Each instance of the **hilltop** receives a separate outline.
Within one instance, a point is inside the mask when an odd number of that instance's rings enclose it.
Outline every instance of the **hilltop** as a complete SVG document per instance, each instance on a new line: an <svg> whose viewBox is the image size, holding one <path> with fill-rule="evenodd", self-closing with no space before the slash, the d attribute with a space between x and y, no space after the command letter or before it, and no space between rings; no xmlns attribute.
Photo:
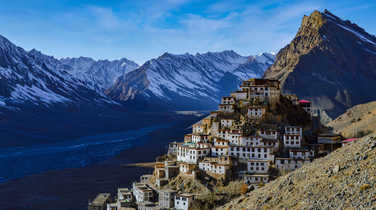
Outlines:
<svg viewBox="0 0 376 210"><path fill-rule="evenodd" d="M311 163L305 165L301 168L275 180L258 189L231 201L218 209L334 209L370 209L376 207L376 171L376 138L374 134L369 136L364 137L356 142L348 144L325 157L316 160Z"/></svg>

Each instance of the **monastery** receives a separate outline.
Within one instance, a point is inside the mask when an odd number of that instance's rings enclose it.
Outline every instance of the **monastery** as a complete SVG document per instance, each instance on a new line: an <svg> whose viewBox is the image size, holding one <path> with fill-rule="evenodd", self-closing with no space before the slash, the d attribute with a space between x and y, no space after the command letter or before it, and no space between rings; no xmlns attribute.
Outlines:
<svg viewBox="0 0 376 210"><path fill-rule="evenodd" d="M240 180L250 188L259 187L281 175L296 169L320 156L322 145L318 144L312 121L313 114L310 100L300 100L294 95L285 95L281 93L279 80L249 79L241 84L240 89L223 98L217 110L212 112L206 117L192 126L192 133L184 136L184 142L170 142L168 150L168 159L163 162L156 162L153 175L142 177L139 183L134 183L131 197L129 192L122 197L121 191L116 202L108 202L107 209L116 210L136 207L140 209L190 209L197 195L185 193L181 190L172 189L168 188L168 182L177 176L187 177L199 180L206 179L211 179L219 183L225 184L231 181ZM124 196L129 202L124 202Z"/></svg>

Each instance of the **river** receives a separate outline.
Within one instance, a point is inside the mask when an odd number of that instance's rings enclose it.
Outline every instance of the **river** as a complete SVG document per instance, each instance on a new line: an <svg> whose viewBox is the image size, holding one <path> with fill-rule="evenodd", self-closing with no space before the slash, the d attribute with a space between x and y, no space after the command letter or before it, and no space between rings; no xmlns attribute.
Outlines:
<svg viewBox="0 0 376 210"><path fill-rule="evenodd" d="M20 147L0 148L0 182L6 182L12 179L19 178L28 175L54 170L69 168L77 168L86 167L93 164L97 164L110 158L118 154L124 150L141 143L138 139L156 130L168 127L172 125L164 124L163 125L153 126L123 132L109 133L91 136L87 136L61 143L35 145L27 147Z"/></svg>

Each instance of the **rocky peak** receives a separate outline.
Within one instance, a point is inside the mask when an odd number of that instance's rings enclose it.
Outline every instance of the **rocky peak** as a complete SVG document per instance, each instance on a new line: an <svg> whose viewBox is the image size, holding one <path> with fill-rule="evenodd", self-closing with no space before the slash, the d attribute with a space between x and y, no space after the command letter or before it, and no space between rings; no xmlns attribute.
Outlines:
<svg viewBox="0 0 376 210"><path fill-rule="evenodd" d="M286 46L278 52L276 61L265 73L264 78L280 79L284 93L295 92L300 97L310 98L318 108L327 110L330 117L335 117L342 113L348 108L354 105L376 99L372 91L376 86L367 86L364 84L375 84L376 80L376 40L375 36L368 34L365 30L347 20L343 20L326 10L323 12L315 11L308 16L304 16L300 27L294 39Z"/></svg>
<svg viewBox="0 0 376 210"><path fill-rule="evenodd" d="M0 35L0 48L4 50L5 49L10 47L14 47L14 46L9 40L4 37Z"/></svg>
<svg viewBox="0 0 376 210"><path fill-rule="evenodd" d="M9 57L14 56L20 56L24 51L23 49L18 47L11 42L6 38L0 35L0 66L6 67L12 63L15 62Z"/></svg>
<svg viewBox="0 0 376 210"><path fill-rule="evenodd" d="M303 19L302 20L301 26L299 30L298 34L304 33L307 29L312 30L318 32L321 27L325 24L326 20L323 16L324 15L320 12L316 10L309 16L304 15Z"/></svg>

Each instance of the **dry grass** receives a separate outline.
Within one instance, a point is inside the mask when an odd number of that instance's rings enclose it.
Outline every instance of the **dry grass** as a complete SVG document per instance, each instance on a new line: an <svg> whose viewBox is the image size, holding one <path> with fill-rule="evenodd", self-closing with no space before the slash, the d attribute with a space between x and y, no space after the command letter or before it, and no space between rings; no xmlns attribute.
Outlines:
<svg viewBox="0 0 376 210"><path fill-rule="evenodd" d="M348 110L343 114L327 124L331 127L337 132L341 133L344 137L348 138L353 137L357 137L359 138L368 135L372 131L376 130L376 102L369 102L369 103L357 105Z"/></svg>

